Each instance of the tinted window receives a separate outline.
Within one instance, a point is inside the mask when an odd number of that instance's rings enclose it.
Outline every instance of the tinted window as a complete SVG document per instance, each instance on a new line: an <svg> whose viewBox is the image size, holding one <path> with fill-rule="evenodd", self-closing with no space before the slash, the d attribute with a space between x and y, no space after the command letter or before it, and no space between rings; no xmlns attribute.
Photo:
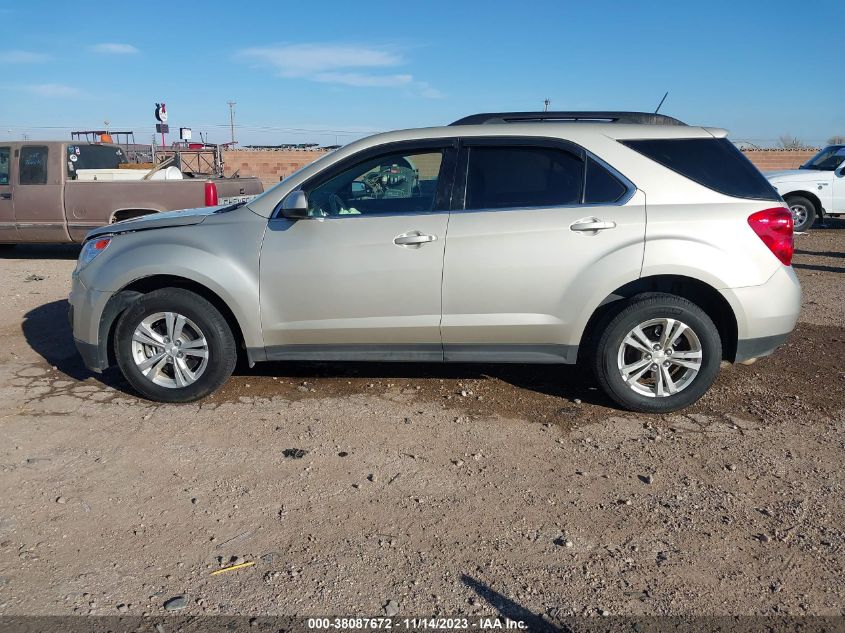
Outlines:
<svg viewBox="0 0 845 633"><path fill-rule="evenodd" d="M734 197L769 200L779 200L778 194L756 167L727 139L657 139L621 141L627 146L682 175L713 190Z"/></svg>
<svg viewBox="0 0 845 633"><path fill-rule="evenodd" d="M466 202L465 207L469 209L520 207L537 207L580 204L583 176L583 161L577 156L560 149L537 147L498 147L476 146L470 148L467 176Z"/></svg>
<svg viewBox="0 0 845 633"><path fill-rule="evenodd" d="M307 191L309 200L309 214L316 217L388 213L423 212L433 210L443 155L442 150L429 150L417 153L409 152L390 154L366 160L348 169Z"/></svg>
<svg viewBox="0 0 845 633"><path fill-rule="evenodd" d="M0 147L0 185L8 185L10 181L10 147Z"/></svg>
<svg viewBox="0 0 845 633"><path fill-rule="evenodd" d="M119 165L127 162L122 149L111 145L67 145L67 170L69 179L77 179L77 170L84 169L116 169Z"/></svg>
<svg viewBox="0 0 845 633"><path fill-rule="evenodd" d="M588 157L587 162L587 168L585 194L584 202L588 204L614 203L621 199L627 192L627 187L609 171L596 161Z"/></svg>
<svg viewBox="0 0 845 633"><path fill-rule="evenodd" d="M46 146L26 146L20 149L19 181L21 185L40 184L46 184L47 180L47 164L48 150Z"/></svg>

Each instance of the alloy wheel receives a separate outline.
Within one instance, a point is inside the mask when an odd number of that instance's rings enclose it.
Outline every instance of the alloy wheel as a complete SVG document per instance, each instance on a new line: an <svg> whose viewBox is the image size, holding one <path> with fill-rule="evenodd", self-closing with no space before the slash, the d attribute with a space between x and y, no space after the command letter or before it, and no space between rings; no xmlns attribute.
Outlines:
<svg viewBox="0 0 845 633"><path fill-rule="evenodd" d="M673 395L688 387L695 379L702 367L702 346L698 336L688 325L678 320L669 318L659 318L646 321L631 329L620 344L617 356L617 366L623 381L635 392L644 396L661 398Z"/></svg>
<svg viewBox="0 0 845 633"><path fill-rule="evenodd" d="M157 312L146 317L137 325L132 337L132 356L138 369L150 381L161 386L171 388L183 388L195 383L207 368L209 357L209 347L205 336L200 329L193 321L181 314L174 312Z"/></svg>

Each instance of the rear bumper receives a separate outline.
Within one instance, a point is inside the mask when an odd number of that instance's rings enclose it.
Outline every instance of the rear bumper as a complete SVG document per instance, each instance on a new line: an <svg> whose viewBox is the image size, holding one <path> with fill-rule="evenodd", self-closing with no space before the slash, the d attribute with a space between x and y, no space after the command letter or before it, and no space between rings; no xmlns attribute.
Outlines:
<svg viewBox="0 0 845 633"><path fill-rule="evenodd" d="M722 294L730 303L737 321L737 349L735 361L739 362L770 354L785 341L788 335L794 328L800 313L802 295L799 282L791 267L781 266L765 284L758 286L721 290Z"/></svg>
<svg viewBox="0 0 845 633"><path fill-rule="evenodd" d="M736 362L741 362L760 357L766 356L771 354L786 341L789 333L751 339L738 340L735 361Z"/></svg>

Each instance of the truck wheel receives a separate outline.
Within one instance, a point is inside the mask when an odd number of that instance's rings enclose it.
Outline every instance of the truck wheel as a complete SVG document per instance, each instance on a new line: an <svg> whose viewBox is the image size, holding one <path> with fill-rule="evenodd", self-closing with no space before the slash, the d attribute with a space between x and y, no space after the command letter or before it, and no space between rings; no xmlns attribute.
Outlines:
<svg viewBox="0 0 845 633"><path fill-rule="evenodd" d="M228 323L218 310L204 298L192 292L178 288L164 288L146 294L124 312L119 319L115 331L114 346L117 362L124 376L139 393L152 400L171 403L191 402L202 398L219 388L231 375L237 359L236 344Z"/></svg>
<svg viewBox="0 0 845 633"><path fill-rule="evenodd" d="M811 200L801 196L791 196L786 200L792 213L794 224L794 232L804 232L810 229L817 217L817 209Z"/></svg>
<svg viewBox="0 0 845 633"><path fill-rule="evenodd" d="M631 411L661 413L679 410L697 401L711 386L719 369L722 355L721 340L717 329L705 312L688 300L670 294L651 294L638 298L634 298L614 317L610 320L598 339L592 358L595 375L606 394L621 406Z"/></svg>

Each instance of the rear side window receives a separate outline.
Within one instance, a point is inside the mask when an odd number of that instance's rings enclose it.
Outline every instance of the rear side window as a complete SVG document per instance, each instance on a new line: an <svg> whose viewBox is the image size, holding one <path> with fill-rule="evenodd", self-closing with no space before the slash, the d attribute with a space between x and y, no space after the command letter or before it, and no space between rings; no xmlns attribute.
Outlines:
<svg viewBox="0 0 845 633"><path fill-rule="evenodd" d="M43 184L47 184L47 166L48 148L45 146L26 146L20 149L19 181L21 185Z"/></svg>
<svg viewBox="0 0 845 633"><path fill-rule="evenodd" d="M488 146L472 146L469 153L465 209L482 209L520 207L542 207L581 204L584 172L584 163L578 156L560 149L541 147L513 146L502 147Z"/></svg>
<svg viewBox="0 0 845 633"><path fill-rule="evenodd" d="M710 189L733 197L766 200L779 200L778 194L766 179L748 159L726 138L703 138L701 139L657 139L620 141L625 145L676 172Z"/></svg>
<svg viewBox="0 0 845 633"><path fill-rule="evenodd" d="M619 201L628 191L626 186L608 170L592 158L587 157L587 167L584 203L589 204L610 204Z"/></svg>

